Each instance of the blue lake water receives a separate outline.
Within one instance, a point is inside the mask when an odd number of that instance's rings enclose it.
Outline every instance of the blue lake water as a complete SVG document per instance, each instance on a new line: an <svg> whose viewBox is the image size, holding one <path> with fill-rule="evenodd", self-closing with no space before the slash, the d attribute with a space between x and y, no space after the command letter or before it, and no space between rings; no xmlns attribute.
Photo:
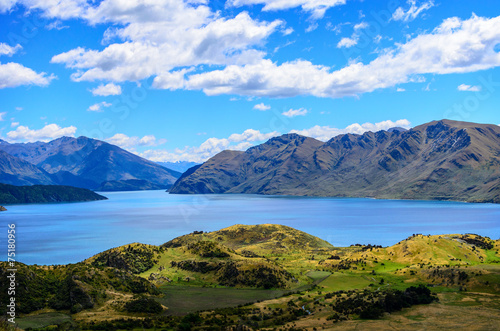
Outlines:
<svg viewBox="0 0 500 331"><path fill-rule="evenodd" d="M0 260L6 260L7 223L15 223L17 231L17 260L29 264L61 264L78 262L106 249L134 242L158 245L176 237L197 230L212 231L236 224L252 224L273 223L287 225L319 237L337 246L348 246L354 243L391 245L415 233L432 234L463 233L476 233L496 239L500 238L500 205L490 204L474 204L455 202L385 200L349 198L317 198L249 195L171 195L161 191L143 191L139 192L123 192L103 193L110 200L81 203L18 205L7 206L8 211L0 213L0 218L4 234L0 235Z"/></svg>

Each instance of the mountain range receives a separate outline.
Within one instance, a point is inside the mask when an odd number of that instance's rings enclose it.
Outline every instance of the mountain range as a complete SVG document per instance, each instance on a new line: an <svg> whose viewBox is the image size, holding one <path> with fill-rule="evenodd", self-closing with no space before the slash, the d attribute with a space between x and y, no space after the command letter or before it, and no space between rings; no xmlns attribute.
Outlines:
<svg viewBox="0 0 500 331"><path fill-rule="evenodd" d="M199 165L199 163L192 162L186 161L179 161L175 162L156 162L160 165L169 169L182 173L186 172L188 169L194 166Z"/></svg>
<svg viewBox="0 0 500 331"><path fill-rule="evenodd" d="M474 202L491 202L500 203L500 127L496 125L441 120L424 124L408 130L399 129L384 131L339 135L325 142L295 134L287 134L271 139L265 143L251 148L246 151L223 151L199 166L193 167L183 174L171 189L170 193L187 194L237 193L349 197L362 197L412 199L454 200Z"/></svg>
<svg viewBox="0 0 500 331"><path fill-rule="evenodd" d="M15 185L34 185L38 184L51 185L67 185L90 189L116 190L117 187L125 187L129 189L165 189L171 186L181 174L173 170L161 166L111 144L98 140L85 137L74 138L68 137L64 137L48 142L22 143L9 143L5 141L0 141L0 182Z"/></svg>

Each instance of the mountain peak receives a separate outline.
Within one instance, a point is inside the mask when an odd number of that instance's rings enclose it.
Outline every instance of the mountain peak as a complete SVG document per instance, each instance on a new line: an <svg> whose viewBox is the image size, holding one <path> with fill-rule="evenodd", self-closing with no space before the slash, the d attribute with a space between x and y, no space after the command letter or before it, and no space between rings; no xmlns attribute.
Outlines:
<svg viewBox="0 0 500 331"><path fill-rule="evenodd" d="M500 163L500 126L446 120L441 120L424 124L398 134L386 131L368 132L361 135L347 134L337 136L325 143L296 134L288 134L273 138L263 144L253 147L243 154L230 159L213 158L176 182L171 193L233 193L357 197L368 197L410 199L425 199L500 202L500 181L497 167L491 165ZM202 191L198 188L205 189L208 185L210 190Z"/></svg>

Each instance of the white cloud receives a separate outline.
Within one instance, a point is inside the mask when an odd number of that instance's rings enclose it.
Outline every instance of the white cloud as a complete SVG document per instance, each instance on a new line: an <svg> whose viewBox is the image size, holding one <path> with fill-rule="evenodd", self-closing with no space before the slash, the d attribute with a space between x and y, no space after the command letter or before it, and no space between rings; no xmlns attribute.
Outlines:
<svg viewBox="0 0 500 331"><path fill-rule="evenodd" d="M0 56L4 55L8 56L12 56L14 54L23 47L19 44L13 47L9 45L4 43L0 43ZM1 4L0 6L1 8Z"/></svg>
<svg viewBox="0 0 500 331"><path fill-rule="evenodd" d="M369 25L365 22L360 22L362 23L355 24L354 27L354 31L351 37L345 37L340 40L337 44L337 48L349 48L355 46L358 42L360 37L359 30L366 29Z"/></svg>
<svg viewBox="0 0 500 331"><path fill-rule="evenodd" d="M282 113L282 115L283 115L290 118L298 116L305 116L308 112L308 110L303 108L299 108L301 109L291 109Z"/></svg>
<svg viewBox="0 0 500 331"><path fill-rule="evenodd" d="M399 87L395 90L398 92L404 92L407 91L403 88L399 88Z"/></svg>
<svg viewBox="0 0 500 331"><path fill-rule="evenodd" d="M52 22L46 26L44 27L48 30L60 30L65 29L70 27L68 26L63 25L62 21L58 20Z"/></svg>
<svg viewBox="0 0 500 331"><path fill-rule="evenodd" d="M248 129L240 134L233 134L226 138L218 138L212 137L206 140L198 147L190 147L188 146L183 149L177 149L173 151L169 151L161 149L155 149L147 150L139 155L143 157L156 162L168 162L187 161L201 163L220 152L224 150L245 150L259 143L261 143L273 137L280 135L280 133L278 132L263 133L258 130Z"/></svg>
<svg viewBox="0 0 500 331"><path fill-rule="evenodd" d="M105 96L116 95L120 95L122 92L121 86L117 85L113 83L109 83L105 85L102 84L95 88L90 90L93 95L96 96Z"/></svg>
<svg viewBox="0 0 500 331"><path fill-rule="evenodd" d="M335 98L356 95L409 82L422 82L425 74L442 74L474 72L500 66L500 54L493 49L500 41L500 16L491 19L473 15L470 19L448 18L431 32L420 35L393 49L386 49L375 59L367 64L352 62L345 67L335 71L329 67L313 64L309 61L299 60L278 65L266 59L254 64L240 65L230 65L223 69L191 75L187 82L187 89L202 89L207 95L230 94L276 97L286 97L300 95L309 95Z"/></svg>
<svg viewBox="0 0 500 331"><path fill-rule="evenodd" d="M4 121L5 120L4 116L8 113L6 112L0 112L0 121Z"/></svg>
<svg viewBox="0 0 500 331"><path fill-rule="evenodd" d="M38 130L33 130L26 126L19 126L13 131L8 132L7 136L10 141L21 142L49 141L59 138L63 136L69 136L73 137L77 129L77 128L73 126L62 128L56 124L49 124Z"/></svg>
<svg viewBox="0 0 500 331"><path fill-rule="evenodd" d="M318 24L314 22L310 24L309 25L305 30L306 34L307 33L311 32L317 29L318 28Z"/></svg>
<svg viewBox="0 0 500 331"><path fill-rule="evenodd" d="M260 132L259 130L250 129L246 129L242 134L232 134L228 139L229 142L235 142L239 143L244 142L251 142L262 141L267 140L280 134L277 132L273 132L265 134Z"/></svg>
<svg viewBox="0 0 500 331"><path fill-rule="evenodd" d="M159 0L137 1L104 0L98 5L84 7L78 16L92 24L107 22L115 24L107 30L104 36L107 42L117 40L122 42L112 43L101 51L79 47L54 56L50 62L63 64L75 70L71 77L75 81L86 81L105 80L115 82L136 81L153 76L157 76L154 83L156 88L174 89L183 88L183 76L187 71L183 69L199 65L220 65L253 63L264 57L265 53L259 49L269 35L277 30L284 23L279 20L269 22L253 20L247 12L242 12L232 18L225 18L211 11L204 1Z"/></svg>
<svg viewBox="0 0 500 331"><path fill-rule="evenodd" d="M124 134L119 133L109 138L105 139L108 143L115 145L135 153L135 148L142 146L157 146L166 143L166 139L158 139L153 135L147 135L141 138L134 136L130 137Z"/></svg>
<svg viewBox="0 0 500 331"><path fill-rule="evenodd" d="M458 91L462 91L479 92L481 90L481 86L474 86L463 84L462 84L457 87Z"/></svg>
<svg viewBox="0 0 500 331"><path fill-rule="evenodd" d="M257 104L252 108L254 109L262 111L266 111L272 108L268 105L263 104L265 103L259 103L261 104Z"/></svg>
<svg viewBox="0 0 500 331"><path fill-rule="evenodd" d="M343 37L337 44L337 48L349 48L354 46L358 43L358 39L357 38L353 38Z"/></svg>
<svg viewBox="0 0 500 331"><path fill-rule="evenodd" d="M327 9L337 6L345 4L347 0L230 0L227 4L237 7L248 5L253 5L260 4L264 5L263 11L269 11L284 10L299 7L299 6L303 9L301 10L311 13L312 18L318 19L323 17Z"/></svg>
<svg viewBox="0 0 500 331"><path fill-rule="evenodd" d="M101 108L108 107L109 107L113 104L102 101L104 102L97 103L90 106L87 110L87 111L96 112L101 112L105 111Z"/></svg>
<svg viewBox="0 0 500 331"><path fill-rule="evenodd" d="M282 34L285 36L292 34L294 31L295 30L291 27L288 28L282 31Z"/></svg>
<svg viewBox="0 0 500 331"><path fill-rule="evenodd" d="M368 24L366 22L362 22L354 25L354 30L356 31L362 29L364 29L368 27Z"/></svg>
<svg viewBox="0 0 500 331"><path fill-rule="evenodd" d="M20 123L18 122L12 122L11 125L12 128L19 126Z"/></svg>
<svg viewBox="0 0 500 331"><path fill-rule="evenodd" d="M173 90L181 89L185 88L186 83L185 78L186 73L192 71L191 67L190 69L185 69L169 72L162 73L155 77L153 81L153 88Z"/></svg>
<svg viewBox="0 0 500 331"><path fill-rule="evenodd" d="M11 10L14 6L16 4L17 0L0 0L0 13L4 13Z"/></svg>
<svg viewBox="0 0 500 331"><path fill-rule="evenodd" d="M416 0L408 0L407 3L411 6L405 11L402 7L398 7L392 16L392 19L396 21L402 21L406 22L413 21L418 15L424 11L429 9L434 6L434 2L432 0L426 1L417 7Z"/></svg>
<svg viewBox="0 0 500 331"><path fill-rule="evenodd" d="M10 62L5 64L0 64L0 89L7 88L17 87L23 85L30 85L45 86L49 85L50 81L57 77L53 75L47 76L47 74L43 72L41 73L37 73L31 69L17 63Z"/></svg>
<svg viewBox="0 0 500 331"><path fill-rule="evenodd" d="M311 128L303 130L293 130L289 133L295 133L306 136L310 137L315 138L322 141L327 141L336 136L342 134L350 133L355 134L362 134L368 131L376 132L382 130L387 130L394 127L401 127L409 129L411 124L407 119L401 119L394 122L389 120L384 121L376 123L367 123L361 124L355 123L350 125L343 129L334 128L327 126L319 126L317 125Z"/></svg>

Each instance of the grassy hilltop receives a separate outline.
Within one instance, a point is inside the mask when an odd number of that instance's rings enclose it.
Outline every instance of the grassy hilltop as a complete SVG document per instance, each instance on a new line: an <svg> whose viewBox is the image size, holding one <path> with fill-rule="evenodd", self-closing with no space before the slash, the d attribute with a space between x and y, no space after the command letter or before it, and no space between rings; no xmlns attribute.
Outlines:
<svg viewBox="0 0 500 331"><path fill-rule="evenodd" d="M60 329L100 330L129 329L193 330L320 329L385 329L391 327L402 330L444 328L469 326L473 329L494 329L500 322L500 241L472 234L428 235L416 234L390 247L357 244L349 247L335 247L316 237L286 226L266 224L253 226L239 225L208 233L199 231L176 238L160 246L135 243L108 250L77 264L62 266L34 266L18 265L20 328L48 328L58 324ZM0 294L3 303L6 290Z"/></svg>

